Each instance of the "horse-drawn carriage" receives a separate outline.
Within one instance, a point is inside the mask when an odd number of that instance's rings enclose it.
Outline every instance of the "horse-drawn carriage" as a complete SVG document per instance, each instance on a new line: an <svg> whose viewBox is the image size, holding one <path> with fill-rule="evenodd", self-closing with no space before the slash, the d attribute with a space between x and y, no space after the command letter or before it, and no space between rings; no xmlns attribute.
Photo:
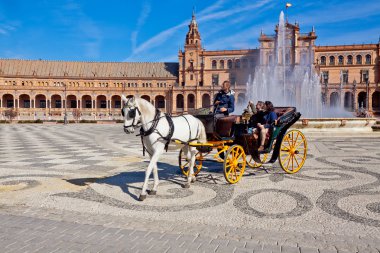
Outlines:
<svg viewBox="0 0 380 253"><path fill-rule="evenodd" d="M152 195L156 194L159 183L157 162L164 151L170 149L180 149L179 158L179 165L182 171L187 177L187 182L183 187L188 188L195 179L195 175L199 173L206 156L216 149L215 158L223 163L224 176L229 183L237 183L243 175L247 163L250 167L258 167L264 163L273 163L278 159L283 170L288 173L294 173L301 169L306 159L307 145L304 135L298 130L288 130L302 115L293 107L286 108L279 107L274 109L279 117L276 124L271 130L267 137L264 152L258 152L259 137L248 133L248 123L236 119L241 116L234 116L218 118L211 114L194 116L190 115L183 115L172 117L161 112L149 102L143 99L132 97L128 99L122 94L124 105L121 111L124 118L124 132L128 134L134 133L135 129L140 126L140 134L143 152L147 151L150 157L150 161L145 174L145 178L139 199L144 200L147 194ZM154 183L152 189L148 190L148 180L153 171Z"/></svg>
<svg viewBox="0 0 380 253"><path fill-rule="evenodd" d="M239 116L230 116L219 118L215 118L214 114L200 115L195 115L205 126L207 137L207 143L190 142L188 145L197 148L196 160L194 170L195 176L199 173L206 158L215 148L217 151L213 156L215 160L223 163L224 178L231 184L237 183L243 175L247 164L252 168L259 168L265 163L274 163L278 158L281 168L287 173L295 173L301 169L306 159L307 153L307 142L305 137L301 131L288 129L300 118L301 114L297 112L295 107L276 107L275 111L278 117L277 124L273 126L267 135L265 142L265 149L261 152L258 151L260 141L260 137L256 134L248 133L248 123ZM183 174L188 176L189 170L189 160L181 148L179 155L179 166Z"/></svg>

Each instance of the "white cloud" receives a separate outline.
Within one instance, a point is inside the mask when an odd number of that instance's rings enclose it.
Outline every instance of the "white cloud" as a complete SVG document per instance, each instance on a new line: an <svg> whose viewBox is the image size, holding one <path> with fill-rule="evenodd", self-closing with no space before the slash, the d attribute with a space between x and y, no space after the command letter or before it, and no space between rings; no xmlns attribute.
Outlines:
<svg viewBox="0 0 380 253"><path fill-rule="evenodd" d="M6 24L0 24L0 34L5 35L9 34L11 32L16 30L16 26L5 23Z"/></svg>
<svg viewBox="0 0 380 253"><path fill-rule="evenodd" d="M150 3L146 2L144 2L140 15L137 22L136 28L137 29L132 32L131 37L132 50L135 50L139 31L141 28L145 23L147 18L148 18L151 11L151 7Z"/></svg>
<svg viewBox="0 0 380 253"><path fill-rule="evenodd" d="M229 17L236 14L240 13L254 10L259 8L270 2L272 0L262 0L253 4L249 4L236 6L227 10L223 10L215 12L211 12L223 6L224 1L218 1L197 14L197 20L201 22L216 20ZM131 55L125 60L128 61L134 60L137 55L143 52L146 52L152 48L160 46L176 33L179 30L187 26L190 20L186 20L170 28L163 31L152 37L133 50Z"/></svg>

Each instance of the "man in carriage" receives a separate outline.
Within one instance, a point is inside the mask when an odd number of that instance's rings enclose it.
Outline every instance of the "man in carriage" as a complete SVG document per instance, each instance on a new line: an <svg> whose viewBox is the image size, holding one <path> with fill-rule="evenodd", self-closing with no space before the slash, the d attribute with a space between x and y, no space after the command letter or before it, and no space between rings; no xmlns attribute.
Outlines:
<svg viewBox="0 0 380 253"><path fill-rule="evenodd" d="M230 83L228 80L224 81L222 85L222 89L216 94L214 101L214 112L217 118L218 117L222 117L227 116L234 111L234 105L235 101L234 96L234 91L230 89Z"/></svg>

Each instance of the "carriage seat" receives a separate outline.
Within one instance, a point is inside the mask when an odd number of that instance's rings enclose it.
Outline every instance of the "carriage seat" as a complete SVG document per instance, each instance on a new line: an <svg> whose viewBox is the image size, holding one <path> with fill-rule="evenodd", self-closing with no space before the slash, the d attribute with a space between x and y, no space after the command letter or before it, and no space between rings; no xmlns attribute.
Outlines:
<svg viewBox="0 0 380 253"><path fill-rule="evenodd" d="M279 118L284 115L295 111L295 108L293 107L275 107L274 110L278 117Z"/></svg>
<svg viewBox="0 0 380 253"><path fill-rule="evenodd" d="M235 115L230 115L232 116L228 116L220 118L219 117L216 121L215 128L216 133L220 136L223 137L231 137L233 133L233 126L239 116Z"/></svg>

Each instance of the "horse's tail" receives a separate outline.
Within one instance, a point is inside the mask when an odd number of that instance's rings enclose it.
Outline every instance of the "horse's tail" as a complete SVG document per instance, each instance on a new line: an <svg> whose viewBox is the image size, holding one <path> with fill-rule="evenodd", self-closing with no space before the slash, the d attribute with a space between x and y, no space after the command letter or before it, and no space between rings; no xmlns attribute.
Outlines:
<svg viewBox="0 0 380 253"><path fill-rule="evenodd" d="M200 130L199 132L198 139L199 142L203 143L207 142L207 137L206 133L205 128L202 122L198 119L198 125L200 126L198 126Z"/></svg>

